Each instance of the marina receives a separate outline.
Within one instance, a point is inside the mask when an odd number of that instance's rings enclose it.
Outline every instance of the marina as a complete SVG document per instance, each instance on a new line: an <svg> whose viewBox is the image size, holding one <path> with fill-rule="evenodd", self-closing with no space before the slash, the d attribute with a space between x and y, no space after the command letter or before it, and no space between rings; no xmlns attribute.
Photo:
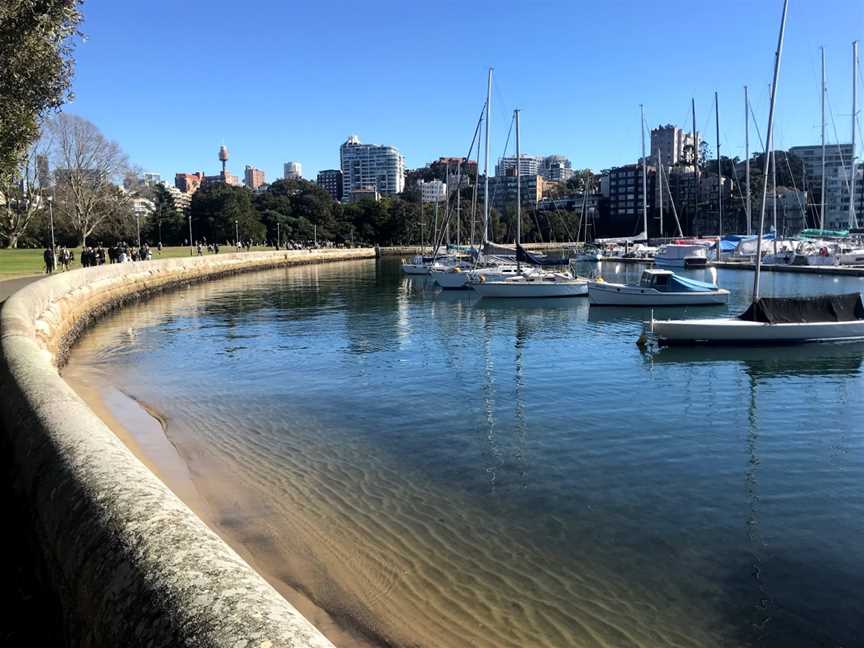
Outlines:
<svg viewBox="0 0 864 648"><path fill-rule="evenodd" d="M645 355L634 344L648 311L644 308L592 308L586 299L486 300L469 291L442 291L428 277L403 276L398 257L242 275L165 293L111 314L83 336L62 375L124 421L138 402L159 417L168 443L142 444L139 450L173 489L172 474L190 479L200 515L308 616L340 638L338 645L605 646L775 646L854 645L860 635L864 501L858 486L864 474L864 448L858 432L864 389L864 345L857 343L745 349L669 348ZM718 317L742 311L750 301L753 272L710 268L682 271L686 277L730 289L728 305L656 309L663 318ZM862 291L864 278L770 273L763 276L763 294L779 297ZM603 261L596 269L611 282L637 283L646 266ZM99 395L109 383L124 397Z"/></svg>

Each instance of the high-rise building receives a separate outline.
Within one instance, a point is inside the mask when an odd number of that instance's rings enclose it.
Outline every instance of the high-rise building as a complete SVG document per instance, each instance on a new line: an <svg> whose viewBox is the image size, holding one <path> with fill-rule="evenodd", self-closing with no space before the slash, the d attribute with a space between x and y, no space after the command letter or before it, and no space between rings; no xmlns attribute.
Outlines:
<svg viewBox="0 0 864 648"><path fill-rule="evenodd" d="M254 166L246 165L244 174L245 184L246 186L254 191L258 189L261 185L265 184L265 175L264 171L256 168Z"/></svg>
<svg viewBox="0 0 864 648"><path fill-rule="evenodd" d="M674 165L680 163L693 164L694 148L693 134L670 124L651 129L650 140L650 153L652 160L656 162L658 150L660 154L664 165ZM697 141L699 136L697 131L696 135Z"/></svg>
<svg viewBox="0 0 864 648"><path fill-rule="evenodd" d="M489 177L490 206L500 212L504 211L509 208L515 208L517 192L517 178L514 174L513 175ZM522 207L536 208L543 195L544 181L540 175L520 175L519 179ZM478 183L478 201L481 205L485 196L485 183L482 176Z"/></svg>
<svg viewBox="0 0 864 648"><path fill-rule="evenodd" d="M374 188L381 194L390 195L400 193L404 190L405 168L404 157L395 147L366 144L362 144L356 135L352 135L340 147L340 164L343 177L343 190L346 195L352 195L355 190Z"/></svg>
<svg viewBox="0 0 864 648"><path fill-rule="evenodd" d="M300 162L292 161L284 163L283 168L283 179L302 179L302 166Z"/></svg>
<svg viewBox="0 0 864 648"><path fill-rule="evenodd" d="M341 170L331 169L323 170L318 173L316 183L328 192L335 201L341 201L343 196L343 178Z"/></svg>
<svg viewBox="0 0 864 648"><path fill-rule="evenodd" d="M521 176L540 175L540 168L543 158L539 156L521 154L519 157L519 171ZM517 158L514 156L510 157L502 157L496 165L495 172L496 177L515 175L516 163Z"/></svg>
<svg viewBox="0 0 864 648"><path fill-rule="evenodd" d="M433 203L445 201L447 197L447 184L439 180L434 179L427 182L421 179L416 183L421 193L421 201L424 203Z"/></svg>
<svg viewBox="0 0 864 648"><path fill-rule="evenodd" d="M574 174L570 160L564 156L560 155L551 155L543 158L540 165L539 173L546 180L557 182L565 182L571 178Z"/></svg>
<svg viewBox="0 0 864 648"><path fill-rule="evenodd" d="M41 188L46 188L51 186L51 180L48 156L40 154L36 156L36 168L37 180Z"/></svg>
<svg viewBox="0 0 864 648"><path fill-rule="evenodd" d="M831 229L844 229L849 227L850 173L852 149L851 144L826 145L825 166L825 227ZM792 146L788 152L803 161L806 188L818 214L822 201L821 195L822 175L822 145ZM855 180L855 210L859 227L864 221L864 163L859 163ZM778 169L781 163L778 159Z"/></svg>
<svg viewBox="0 0 864 648"><path fill-rule="evenodd" d="M640 164L632 164L608 170L609 230L620 236L631 236L643 231L644 223L642 200L643 193L642 168ZM649 224L651 220L654 207L656 190L655 183L656 172L654 167L649 165L647 169L647 201ZM606 182L600 184L606 190Z"/></svg>
<svg viewBox="0 0 864 648"><path fill-rule="evenodd" d="M169 194L176 209L183 212L188 212L191 204L192 192L185 192L176 187L163 182L162 185Z"/></svg>
<svg viewBox="0 0 864 648"><path fill-rule="evenodd" d="M193 173L179 173L175 174L175 179L174 186L180 191L184 193L193 194L202 184L204 177L204 173L200 171Z"/></svg>
<svg viewBox="0 0 864 648"><path fill-rule="evenodd" d="M144 185L152 187L162 182L161 175L155 172L144 172L141 176L141 181Z"/></svg>

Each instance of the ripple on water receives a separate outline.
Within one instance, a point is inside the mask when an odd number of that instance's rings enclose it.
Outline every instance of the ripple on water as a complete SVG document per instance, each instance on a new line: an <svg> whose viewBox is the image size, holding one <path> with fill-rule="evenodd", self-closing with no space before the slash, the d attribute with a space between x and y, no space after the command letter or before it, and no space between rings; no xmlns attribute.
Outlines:
<svg viewBox="0 0 864 648"><path fill-rule="evenodd" d="M634 346L645 312L589 310L586 300L514 305L440 294L424 283L399 277L394 264L369 262L284 270L236 277L167 294L113 314L83 338L70 362L96 363L130 393L160 409L169 419L168 432L215 513L215 525L229 540L244 547L265 574L294 588L367 638L385 645L472 646L787 646L850 642L859 635L861 570L864 499L860 493L863 447L855 423L864 412L860 346L820 352L663 352L647 360ZM747 273L720 272L720 281L735 288L732 312L746 299ZM814 292L813 278L769 280L769 291Z"/></svg>

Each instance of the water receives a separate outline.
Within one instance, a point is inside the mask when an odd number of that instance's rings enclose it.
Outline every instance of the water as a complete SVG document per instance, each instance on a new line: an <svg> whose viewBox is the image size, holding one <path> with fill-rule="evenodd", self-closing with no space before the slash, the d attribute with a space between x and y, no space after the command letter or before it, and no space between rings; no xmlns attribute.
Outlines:
<svg viewBox="0 0 864 648"><path fill-rule="evenodd" d="M272 271L193 286L123 309L94 327L74 350L68 372L84 370L162 413L167 431L209 507L213 525L281 589L323 608L359 644L415 646L864 646L864 518L862 418L864 414L864 344L764 349L669 349L646 357L634 345L647 310L589 308L587 300L483 301L468 293L441 293L421 280L402 277L394 259ZM765 273L763 295L863 290L861 279ZM734 293L728 311L739 312L749 299L752 272L709 270L689 273L697 279L715 278ZM656 309L656 317L723 315L727 306L692 309ZM639 278L638 266L602 267L607 280Z"/></svg>

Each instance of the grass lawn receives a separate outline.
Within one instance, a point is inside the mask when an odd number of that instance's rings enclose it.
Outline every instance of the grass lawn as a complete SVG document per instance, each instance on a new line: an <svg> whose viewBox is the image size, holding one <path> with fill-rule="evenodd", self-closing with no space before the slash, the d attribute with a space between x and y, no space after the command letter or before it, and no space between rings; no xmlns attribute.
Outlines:
<svg viewBox="0 0 864 648"><path fill-rule="evenodd" d="M44 273L43 249L0 249L0 280L9 279L21 276ZM182 257L190 255L190 248L183 246L177 247L164 247L160 255L153 247L153 259ZM81 248L74 248L75 260L69 269L79 268ZM222 252L235 252L233 248L221 247ZM253 248L253 250L260 250L269 248Z"/></svg>

